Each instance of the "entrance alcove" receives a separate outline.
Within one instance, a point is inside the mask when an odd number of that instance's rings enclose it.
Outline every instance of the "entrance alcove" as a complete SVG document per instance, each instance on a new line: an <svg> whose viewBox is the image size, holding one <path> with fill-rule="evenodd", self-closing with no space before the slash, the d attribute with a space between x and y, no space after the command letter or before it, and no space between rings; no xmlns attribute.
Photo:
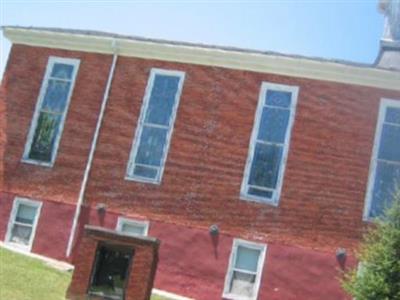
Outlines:
<svg viewBox="0 0 400 300"><path fill-rule="evenodd" d="M138 236L129 236L116 231L94 226L86 225L82 239L78 247L74 257L74 262L75 268L70 286L67 292L67 299L74 300L98 300L102 299L107 300L149 300L150 298L157 267L158 259L158 251L160 243L158 239L150 237Z"/></svg>

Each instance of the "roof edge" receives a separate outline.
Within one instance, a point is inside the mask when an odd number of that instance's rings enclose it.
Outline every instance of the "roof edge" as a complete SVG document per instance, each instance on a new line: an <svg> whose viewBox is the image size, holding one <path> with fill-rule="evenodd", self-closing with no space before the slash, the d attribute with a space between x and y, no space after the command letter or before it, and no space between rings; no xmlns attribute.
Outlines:
<svg viewBox="0 0 400 300"><path fill-rule="evenodd" d="M114 54L114 42L119 55L149 59L153 59L201 65L221 67L232 69L269 73L288 76L366 86L400 91L400 72L359 64L350 64L342 62L285 55L269 52L254 51L243 49L217 47L148 39L88 31L68 30L7 26L2 26L3 33L12 43L26 45L105 54Z"/></svg>

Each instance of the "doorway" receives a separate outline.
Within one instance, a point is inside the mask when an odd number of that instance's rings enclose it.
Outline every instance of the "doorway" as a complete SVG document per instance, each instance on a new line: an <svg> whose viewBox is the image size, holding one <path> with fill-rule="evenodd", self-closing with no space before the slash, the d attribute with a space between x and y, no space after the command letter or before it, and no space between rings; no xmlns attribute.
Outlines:
<svg viewBox="0 0 400 300"><path fill-rule="evenodd" d="M88 292L90 300L91 299L123 300L125 296L125 291L127 283L128 273L133 259L134 253L133 248L121 246L117 246L105 243L99 243L96 252L96 257L93 265L91 279Z"/></svg>

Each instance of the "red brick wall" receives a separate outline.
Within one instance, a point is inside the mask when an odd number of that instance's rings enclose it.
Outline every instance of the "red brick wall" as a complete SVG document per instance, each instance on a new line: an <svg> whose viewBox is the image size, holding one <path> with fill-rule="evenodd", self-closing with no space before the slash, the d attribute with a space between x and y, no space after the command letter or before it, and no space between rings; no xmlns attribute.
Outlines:
<svg viewBox="0 0 400 300"><path fill-rule="evenodd" d="M90 276L92 271L93 263L95 258L98 241L90 238L83 238L79 246L78 250L74 259L74 263L75 267L74 274L67 292L67 299L73 299L75 298L80 299L84 299L83 295L84 296L87 292L90 281Z"/></svg>
<svg viewBox="0 0 400 300"><path fill-rule="evenodd" d="M346 240L358 239L363 228L362 215L371 152L380 97L400 98L400 94L371 88L227 69L121 57L117 66L104 124L101 133L86 196L89 203L103 202L116 211L138 213L157 219L175 223L196 225L205 228L214 223L218 223L223 231L252 238L255 232L271 241L278 240L293 244L336 247L338 242L348 244ZM267 81L300 86L300 92L280 205L276 207L238 200L260 86L262 81ZM161 186L123 180L149 73L152 67L181 70L187 73Z"/></svg>
<svg viewBox="0 0 400 300"><path fill-rule="evenodd" d="M101 132L86 196L88 204L105 203L112 210L126 213L133 212L157 220L184 225L188 223L203 229L214 223L219 224L222 232L251 239L261 237L271 242L276 241L304 246L332 248L350 245L359 238L363 227L362 214L370 158L380 97L400 98L400 93L358 86L212 67L121 57L118 62L103 126ZM4 81L6 104L5 186L3 190L32 197L72 203L76 201L111 61L112 56L15 45L12 50ZM260 86L262 81L300 86L299 98L280 204L276 207L238 200ZM152 67L181 70L187 73L161 185L143 184L124 180L127 163L149 72ZM20 162L41 82L49 55L80 58L81 64L54 168L50 169Z"/></svg>
<svg viewBox="0 0 400 300"><path fill-rule="evenodd" d="M75 206L74 206L53 201L48 201L44 200L41 210L40 217L36 231L36 235L32 250L34 252L43 255L62 260L65 260L68 239L71 231L73 217L75 210Z"/></svg>
<svg viewBox="0 0 400 300"><path fill-rule="evenodd" d="M3 80L5 94L5 108L6 112L4 124L7 137L5 145L4 166L4 191L25 195L34 198L50 199L61 202L76 203L90 146L107 79L109 67L111 63L111 57L107 56L42 48L13 45ZM65 57L80 58L81 62L75 85L55 163L53 168L41 167L21 162L26 141L48 59L49 55Z"/></svg>
<svg viewBox="0 0 400 300"><path fill-rule="evenodd" d="M0 192L0 240L4 242L7 232L8 224L13 204L14 196L10 194Z"/></svg>
<svg viewBox="0 0 400 300"><path fill-rule="evenodd" d="M3 85L3 83L1 83L0 90L0 191L4 190L3 186L4 184L4 156L5 146L7 138L6 133L6 121L5 123L6 117L6 112L5 107L6 109L5 100L5 89Z"/></svg>

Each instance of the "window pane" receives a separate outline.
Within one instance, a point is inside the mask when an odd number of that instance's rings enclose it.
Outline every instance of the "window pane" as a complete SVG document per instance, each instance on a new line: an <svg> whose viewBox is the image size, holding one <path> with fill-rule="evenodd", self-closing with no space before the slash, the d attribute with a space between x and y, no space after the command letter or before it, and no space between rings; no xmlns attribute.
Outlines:
<svg viewBox="0 0 400 300"><path fill-rule="evenodd" d="M282 146L274 145L268 145L256 143L252 164L250 172L249 180L248 184L263 187L272 188L276 187L280 165L282 158Z"/></svg>
<svg viewBox="0 0 400 300"><path fill-rule="evenodd" d="M121 228L121 231L128 234L135 235L144 235L145 230L144 226L135 225L126 223L124 223Z"/></svg>
<svg viewBox="0 0 400 300"><path fill-rule="evenodd" d="M153 69L147 86L151 86L150 96L146 95L144 99L140 121L139 129L140 135L135 137L136 139L132 151L135 151L132 157L127 171L131 172L127 177L136 175L144 178L148 178L147 182L156 182L160 180L167 154L166 150L170 141L166 139L171 135L173 123L176 116L172 113L177 109L177 95L178 87L183 77L183 73L171 71L170 75L160 74L164 71ZM151 169L147 167L157 167L157 169ZM134 167L132 171L132 163Z"/></svg>
<svg viewBox="0 0 400 300"><path fill-rule="evenodd" d="M46 162L50 162L54 145L60 124L61 116L42 112L40 114L36 129L34 135L33 140L30 151L28 156L29 158Z"/></svg>
<svg viewBox="0 0 400 300"><path fill-rule="evenodd" d="M51 73L51 77L54 77L62 79L71 79L72 77L74 66L60 63L55 63L53 66L53 68Z"/></svg>
<svg viewBox="0 0 400 300"><path fill-rule="evenodd" d="M70 87L71 83L69 82L54 80L49 80L45 96L43 101L42 110L48 110L52 112L56 112L61 113L63 112L65 108Z"/></svg>
<svg viewBox="0 0 400 300"><path fill-rule="evenodd" d="M26 226L15 224L14 224L12 229L10 241L16 243L24 245L29 245L30 238L32 231L32 227L30 226Z"/></svg>
<svg viewBox="0 0 400 300"><path fill-rule="evenodd" d="M380 145L378 158L392 161L396 161L400 162L400 126L396 126L385 124L383 126Z"/></svg>
<svg viewBox="0 0 400 300"><path fill-rule="evenodd" d="M266 198L272 198L273 194L273 192L271 191L262 190L257 188L251 187L249 187L248 190L248 194L251 195L258 196Z"/></svg>
<svg viewBox="0 0 400 300"><path fill-rule="evenodd" d="M376 172L373 192L372 201L370 212L370 217L375 217L381 215L386 207L391 205L393 197L393 194L396 190L396 186L400 184L400 165L378 161Z"/></svg>
<svg viewBox="0 0 400 300"><path fill-rule="evenodd" d="M135 162L137 163L150 165L155 166L160 166L163 154L164 145L166 141L167 129L149 127L144 125L140 140L140 143L138 151Z"/></svg>
<svg viewBox="0 0 400 300"><path fill-rule="evenodd" d="M284 143L285 139L285 136L288 124L290 112L289 110L276 108L264 107L263 110L259 130L257 139L265 141L273 142L278 143Z"/></svg>
<svg viewBox="0 0 400 300"><path fill-rule="evenodd" d="M134 168L134 174L141 177L149 178L154 179L156 178L158 173L158 169L151 168L144 166L140 166L136 165Z"/></svg>
<svg viewBox="0 0 400 300"><path fill-rule="evenodd" d="M253 249L241 246L238 246L236 256L236 260L235 267L244 270L254 272L258 271L257 270L258 259L259 257L260 251L256 249Z"/></svg>
<svg viewBox="0 0 400 300"><path fill-rule="evenodd" d="M233 274L230 288L230 292L236 295L244 296L248 296L249 297L253 296L254 285L256 276L251 274L242 273L238 271L234 271Z"/></svg>
<svg viewBox="0 0 400 300"><path fill-rule="evenodd" d="M386 111L385 122L395 123L400 124L400 108L390 107L388 107Z"/></svg>
<svg viewBox="0 0 400 300"><path fill-rule="evenodd" d="M179 78L174 76L170 76L156 75L154 81L150 99L145 118L145 122L154 124L165 125L169 125L170 119L171 117L179 82Z"/></svg>
<svg viewBox="0 0 400 300"><path fill-rule="evenodd" d="M265 104L268 105L283 107L288 108L290 107L291 100L291 96L292 96L291 92L281 91L267 90Z"/></svg>
<svg viewBox="0 0 400 300"><path fill-rule="evenodd" d="M27 206L29 205L20 204L18 207L18 209L15 220L18 222L28 224L33 224L36 215L37 209L37 207Z"/></svg>

